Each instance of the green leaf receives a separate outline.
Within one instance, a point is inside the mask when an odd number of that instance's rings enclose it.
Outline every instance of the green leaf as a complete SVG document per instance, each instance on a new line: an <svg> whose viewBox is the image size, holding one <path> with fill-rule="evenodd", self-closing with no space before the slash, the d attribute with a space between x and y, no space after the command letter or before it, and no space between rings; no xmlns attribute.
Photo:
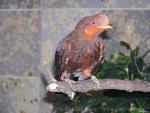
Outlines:
<svg viewBox="0 0 150 113"><path fill-rule="evenodd" d="M144 109L139 107L133 106L132 111L131 109L131 113L148 113L148 112L144 110Z"/></svg>
<svg viewBox="0 0 150 113"><path fill-rule="evenodd" d="M121 64L124 65L128 64L128 63L130 59L130 58L131 57L127 56L118 55L118 56L115 60L117 64Z"/></svg>
<svg viewBox="0 0 150 113"><path fill-rule="evenodd" d="M136 47L135 49L131 51L130 56L130 57L132 60L136 58L138 56L139 52L139 47Z"/></svg>
<svg viewBox="0 0 150 113"><path fill-rule="evenodd" d="M75 97L73 101L74 105L78 105L80 103L80 99L76 97L76 99Z"/></svg>
<svg viewBox="0 0 150 113"><path fill-rule="evenodd" d="M121 45L125 47L127 48L125 49L131 50L131 48L130 44L126 43L128 42L120 41L120 45Z"/></svg>
<svg viewBox="0 0 150 113"><path fill-rule="evenodd" d="M140 57L139 57L133 60L128 64L128 68L130 73L133 74L135 80L135 78L143 79L144 76L140 74L143 73L144 63L144 59Z"/></svg>

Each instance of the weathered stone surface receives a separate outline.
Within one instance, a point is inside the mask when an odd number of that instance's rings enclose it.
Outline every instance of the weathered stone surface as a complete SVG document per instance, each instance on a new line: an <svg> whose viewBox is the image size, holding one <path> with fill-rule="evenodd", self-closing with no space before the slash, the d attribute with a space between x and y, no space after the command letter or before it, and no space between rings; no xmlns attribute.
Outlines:
<svg viewBox="0 0 150 113"><path fill-rule="evenodd" d="M109 16L111 24L113 25L114 29L111 31L109 31L110 40L105 40L106 46L106 57L107 57L111 54L121 51L122 52L127 52L124 48L120 46L119 42L123 40L124 41L129 42L133 48L134 48L140 44L141 50L142 53L146 51L150 47L149 43L150 43L149 37L150 19L149 21L150 15L150 11L148 10L138 11L140 10L128 10L126 11L120 10L115 11L111 10L106 10L102 12L104 12ZM95 14L102 11L101 9L62 9L60 10L56 9L53 9L49 10L45 10L44 14L41 16L43 16L42 25L43 34L42 39L42 45L46 45L47 46L42 46L42 56L42 60L45 60L49 62L53 63L53 59L55 51L56 48L60 40L70 33L74 28L78 21L82 18L86 16Z"/></svg>
<svg viewBox="0 0 150 113"><path fill-rule="evenodd" d="M3 113L15 113L13 106L12 108L12 103L10 98L7 96L6 97L6 92L4 90L1 86L0 84L0 112Z"/></svg>
<svg viewBox="0 0 150 113"><path fill-rule="evenodd" d="M150 1L148 0L1 0L0 3L0 9L26 9L39 8L43 5L46 8L138 8L150 8Z"/></svg>
<svg viewBox="0 0 150 113"><path fill-rule="evenodd" d="M40 0L0 0L0 9L22 9L27 8L28 9L35 8L39 8L40 6Z"/></svg>
<svg viewBox="0 0 150 113"><path fill-rule="evenodd" d="M40 100L40 79L36 77L23 77L5 76L0 76L0 113L41 113L39 112L40 106L39 107Z"/></svg>
<svg viewBox="0 0 150 113"><path fill-rule="evenodd" d="M43 2L45 7L48 8L150 8L150 1L148 0L44 0Z"/></svg>
<svg viewBox="0 0 150 113"><path fill-rule="evenodd" d="M40 15L38 11L26 11L28 12L20 11L14 11L12 12L0 12L0 74L2 75L6 74L21 75L30 75L28 76L36 75L37 68L39 61L40 54L39 51L40 43L39 45L40 39Z"/></svg>

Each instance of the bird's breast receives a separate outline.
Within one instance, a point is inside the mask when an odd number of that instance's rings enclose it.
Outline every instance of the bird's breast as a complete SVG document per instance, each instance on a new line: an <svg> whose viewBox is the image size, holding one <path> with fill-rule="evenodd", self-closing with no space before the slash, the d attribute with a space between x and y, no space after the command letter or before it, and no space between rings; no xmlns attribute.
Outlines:
<svg viewBox="0 0 150 113"><path fill-rule="evenodd" d="M98 60L99 56L99 48L97 44L93 43L94 44L82 43L76 43L76 45L72 45L70 53L70 63L69 63L71 67L74 65L74 68L79 68L77 69L81 68L85 68L89 66L96 60Z"/></svg>

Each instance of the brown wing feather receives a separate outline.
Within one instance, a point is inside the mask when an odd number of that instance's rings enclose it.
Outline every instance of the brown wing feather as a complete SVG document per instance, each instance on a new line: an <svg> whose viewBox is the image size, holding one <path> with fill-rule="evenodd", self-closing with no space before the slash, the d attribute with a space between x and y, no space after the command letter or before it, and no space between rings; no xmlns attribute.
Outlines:
<svg viewBox="0 0 150 113"><path fill-rule="evenodd" d="M60 78L63 72L65 71L66 67L65 61L68 56L67 49L68 43L67 45L67 41L68 40L64 39L58 44L57 50L56 48L55 59L55 78L58 80L60 80Z"/></svg>
<svg viewBox="0 0 150 113"><path fill-rule="evenodd" d="M96 61L93 63L93 68L91 73L92 75L96 74L96 73L100 67L104 59L104 43L102 38L100 37L99 36L98 45L98 51L95 52L95 54L99 55L99 58L94 60Z"/></svg>
<svg viewBox="0 0 150 113"><path fill-rule="evenodd" d="M104 42L102 38L100 38L99 49L99 59L100 63L102 63L104 59Z"/></svg>
<svg viewBox="0 0 150 113"><path fill-rule="evenodd" d="M62 56L61 58L62 54L58 51L56 51L55 56L55 77L58 81L60 78L60 77L64 70L65 69L62 65Z"/></svg>

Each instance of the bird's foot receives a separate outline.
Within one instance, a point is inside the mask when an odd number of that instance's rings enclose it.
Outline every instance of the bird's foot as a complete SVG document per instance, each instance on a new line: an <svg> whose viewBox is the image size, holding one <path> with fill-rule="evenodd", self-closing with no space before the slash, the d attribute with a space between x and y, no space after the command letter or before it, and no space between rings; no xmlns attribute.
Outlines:
<svg viewBox="0 0 150 113"><path fill-rule="evenodd" d="M75 82L73 80L66 78L65 81L70 85L68 86L72 87L72 84Z"/></svg>
<svg viewBox="0 0 150 113"><path fill-rule="evenodd" d="M98 88L100 88L100 83L98 79L96 78L97 77L92 75L91 78L94 82L95 83L97 84Z"/></svg>

